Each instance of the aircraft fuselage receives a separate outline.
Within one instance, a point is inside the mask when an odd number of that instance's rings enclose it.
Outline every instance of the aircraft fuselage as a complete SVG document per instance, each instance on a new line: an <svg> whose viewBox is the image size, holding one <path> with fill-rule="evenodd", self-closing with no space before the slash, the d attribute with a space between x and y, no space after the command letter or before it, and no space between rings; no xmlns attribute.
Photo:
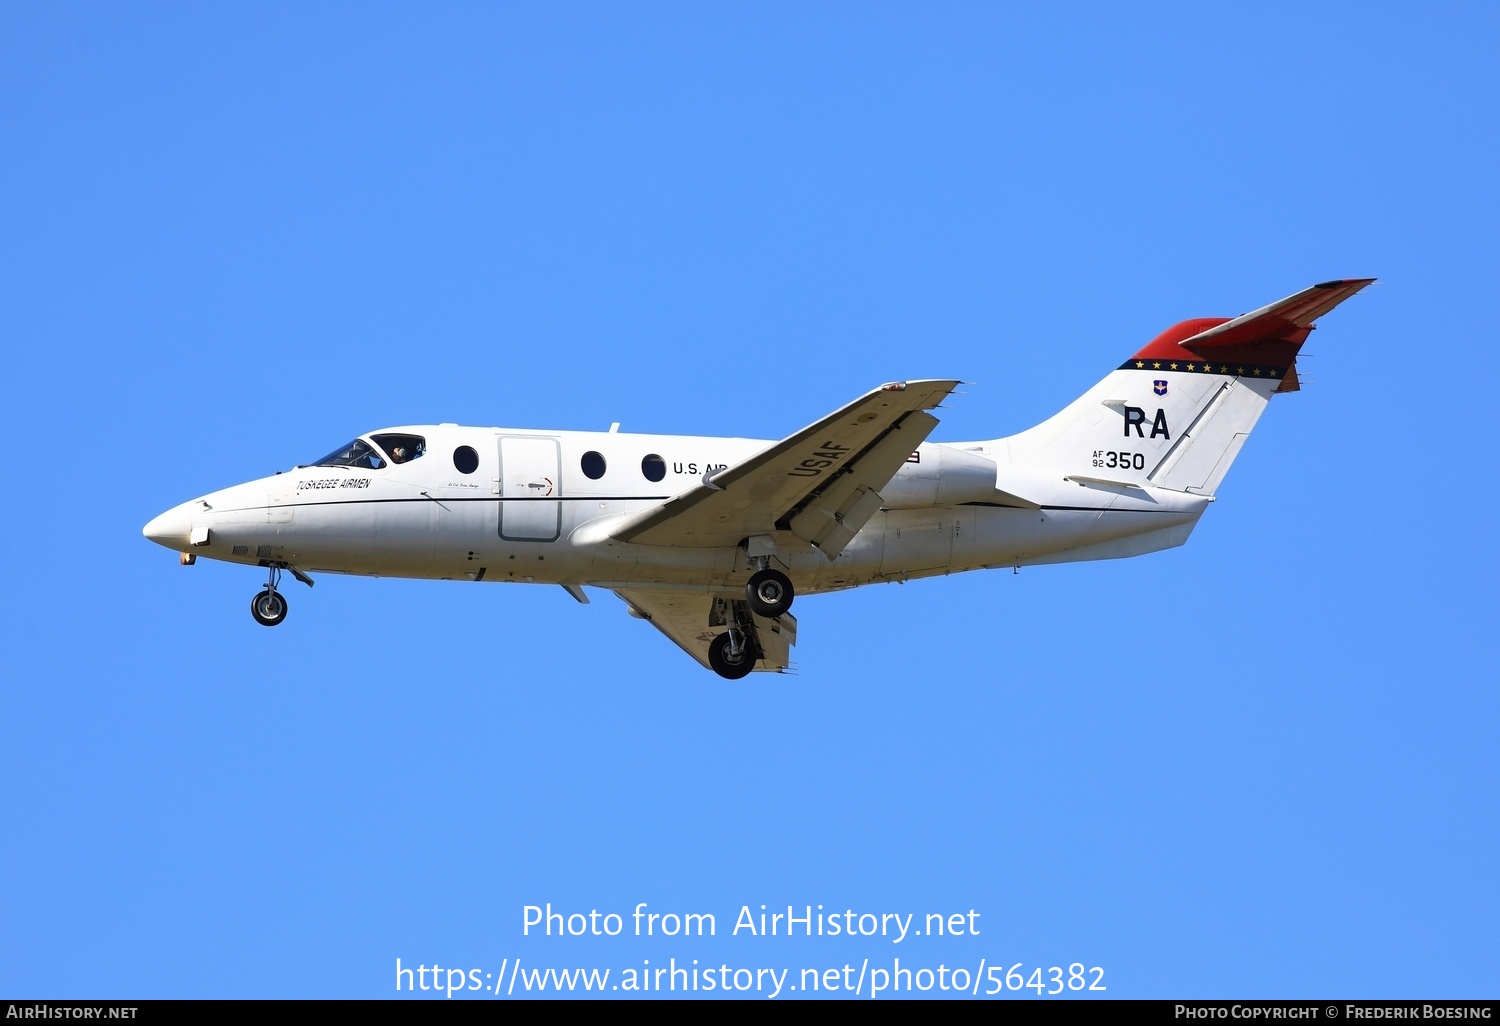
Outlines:
<svg viewBox="0 0 1500 1026"><path fill-rule="evenodd" d="M251 565L287 564L307 572L434 579L592 585L609 588L665 586L727 589L742 586L752 570L743 546L695 547L638 544L610 538L614 525L699 483L705 475L745 459L773 444L767 440L573 431L529 432L428 424L373 433L421 437L423 456L383 467L305 466L219 491L171 509L147 526L147 537L195 555ZM801 595L996 566L1016 566L1067 558L1104 558L1181 544L1209 501L1207 497L1076 483L994 464L985 455L988 443L922 444L885 491L896 497L870 520L835 560L779 531L775 557ZM957 481L924 476L924 467L957 463L964 472ZM1009 505L1010 493L1030 496L1038 507ZM947 499L942 505L908 506L926 494Z"/></svg>

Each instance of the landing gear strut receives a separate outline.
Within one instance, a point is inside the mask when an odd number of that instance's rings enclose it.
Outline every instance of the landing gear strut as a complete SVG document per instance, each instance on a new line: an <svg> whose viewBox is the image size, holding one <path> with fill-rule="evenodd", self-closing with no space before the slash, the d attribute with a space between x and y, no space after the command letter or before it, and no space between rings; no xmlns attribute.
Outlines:
<svg viewBox="0 0 1500 1026"><path fill-rule="evenodd" d="M752 642L734 626L716 637L709 646L708 655L710 666L717 674L726 679L737 680L749 674L753 669L758 657Z"/></svg>
<svg viewBox="0 0 1500 1026"><path fill-rule="evenodd" d="M288 603L278 589L282 570L286 569L297 579L310 586L314 583L309 576L294 566L283 564L270 566L266 588L252 599L251 612L254 619L263 626L276 626L286 618L288 611Z"/></svg>
<svg viewBox="0 0 1500 1026"><path fill-rule="evenodd" d="M790 579L780 571L766 566L752 574L746 585L746 599L753 612L764 617L774 618L787 612L791 607L794 597L794 590Z"/></svg>

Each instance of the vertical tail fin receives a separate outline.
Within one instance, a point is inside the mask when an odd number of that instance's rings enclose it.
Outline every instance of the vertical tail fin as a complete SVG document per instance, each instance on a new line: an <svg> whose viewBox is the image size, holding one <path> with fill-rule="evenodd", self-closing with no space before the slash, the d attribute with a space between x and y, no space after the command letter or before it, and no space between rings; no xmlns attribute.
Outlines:
<svg viewBox="0 0 1500 1026"><path fill-rule="evenodd" d="M1008 451L1012 465L1059 471L1064 475L1213 495L1271 397L1275 393L1298 390L1295 360L1316 319L1372 283L1374 278L1324 282L1273 304L1232 319L1207 318L1184 321L1168 329L1060 413L1033 428L1000 441L997 455Z"/></svg>

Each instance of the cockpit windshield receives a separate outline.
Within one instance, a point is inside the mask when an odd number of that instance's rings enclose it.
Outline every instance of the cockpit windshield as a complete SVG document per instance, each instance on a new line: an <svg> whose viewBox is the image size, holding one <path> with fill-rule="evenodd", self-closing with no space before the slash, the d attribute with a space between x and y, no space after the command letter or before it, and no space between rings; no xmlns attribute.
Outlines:
<svg viewBox="0 0 1500 1026"><path fill-rule="evenodd" d="M313 466L332 467L352 467L361 469L376 470L385 467L385 461L371 445L361 439L355 439L314 463Z"/></svg>
<svg viewBox="0 0 1500 1026"><path fill-rule="evenodd" d="M373 440L390 457L392 464L402 464L421 457L425 454L425 439L421 436L393 433L386 433L372 436Z"/></svg>

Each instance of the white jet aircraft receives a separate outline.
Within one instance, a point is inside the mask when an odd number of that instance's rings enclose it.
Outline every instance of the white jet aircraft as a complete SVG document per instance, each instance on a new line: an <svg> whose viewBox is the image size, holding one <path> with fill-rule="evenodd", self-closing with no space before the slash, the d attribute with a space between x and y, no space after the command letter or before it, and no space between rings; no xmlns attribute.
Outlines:
<svg viewBox="0 0 1500 1026"><path fill-rule="evenodd" d="M192 563L197 555L269 569L269 583L251 602L252 616L267 627L282 623L289 607L278 585L283 571L311 586L313 573L557 584L585 603L584 585L609 589L691 656L726 679L788 668L797 633L792 596L978 569L1133 556L1184 544L1272 395L1298 389L1295 358L1318 318L1372 282L1373 278L1325 282L1240 317L1187 320L1165 331L1061 412L1028 431L987 442L926 442L938 420L931 413L960 383L952 379L885 384L779 442L730 438L427 425L389 428L361 436L313 463L184 502L150 521L142 533Z"/></svg>

